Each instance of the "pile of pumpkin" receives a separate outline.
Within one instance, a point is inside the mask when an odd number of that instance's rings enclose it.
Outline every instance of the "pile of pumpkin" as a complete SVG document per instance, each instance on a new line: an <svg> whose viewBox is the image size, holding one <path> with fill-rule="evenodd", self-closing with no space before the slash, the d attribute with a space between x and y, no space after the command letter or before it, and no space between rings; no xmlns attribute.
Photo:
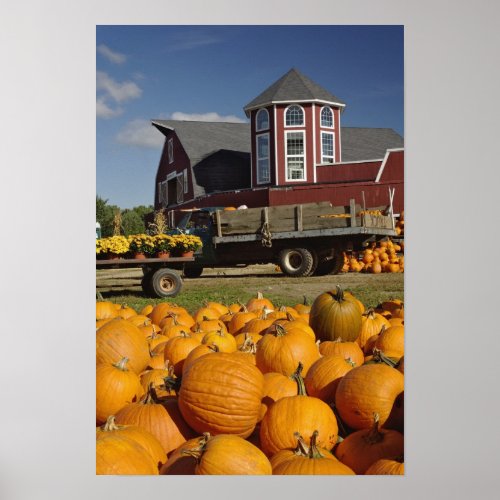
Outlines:
<svg viewBox="0 0 500 500"><path fill-rule="evenodd" d="M390 239L386 239L369 245L363 252L351 252L348 254L344 251L344 264L341 272L364 272L376 274L385 272L396 273L404 272L404 240L397 244Z"/></svg>
<svg viewBox="0 0 500 500"><path fill-rule="evenodd" d="M191 315L185 308L166 302L146 306L140 313L127 306L100 300L96 304L96 474L276 474L404 474L404 431L403 422L404 376L404 307L400 300L390 300L368 310L352 293L337 289L320 294L311 305L301 304L277 307L259 293L244 305L207 302Z"/></svg>

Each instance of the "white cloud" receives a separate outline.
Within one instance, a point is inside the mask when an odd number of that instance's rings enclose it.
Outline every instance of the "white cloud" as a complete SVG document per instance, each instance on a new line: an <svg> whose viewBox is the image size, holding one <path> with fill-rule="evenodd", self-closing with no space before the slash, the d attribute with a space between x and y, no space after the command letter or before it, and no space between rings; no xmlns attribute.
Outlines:
<svg viewBox="0 0 500 500"><path fill-rule="evenodd" d="M175 112L171 114L171 119L174 120L195 121L218 122L246 123L246 120L240 118L234 115L228 115L224 116L214 112L202 113L204 114L191 113Z"/></svg>
<svg viewBox="0 0 500 500"><path fill-rule="evenodd" d="M106 103L104 97L98 97L96 100L96 115L98 118L102 118L106 119L115 117L123 113L123 109L119 108L113 109Z"/></svg>
<svg viewBox="0 0 500 500"><path fill-rule="evenodd" d="M117 82L106 73L101 71L97 71L97 77L96 86L97 90L103 91L105 96L110 98L117 102L121 102L140 97L142 93L141 88L135 83L131 81Z"/></svg>
<svg viewBox="0 0 500 500"><path fill-rule="evenodd" d="M155 128L152 126L150 121L142 119L137 119L131 121L125 125L123 129L117 134L116 139L119 143L134 146L157 149L162 147L164 142L165 137Z"/></svg>
<svg viewBox="0 0 500 500"><path fill-rule="evenodd" d="M97 52L107 59L111 62L117 64L121 64L125 62L126 60L126 56L117 52L114 51L105 45L104 44L100 44L97 48Z"/></svg>
<svg viewBox="0 0 500 500"><path fill-rule="evenodd" d="M188 32L181 35L177 35L167 42L166 47L167 51L171 52L196 49L196 48L214 44L219 43L221 40L215 36L207 34L191 32L191 33Z"/></svg>

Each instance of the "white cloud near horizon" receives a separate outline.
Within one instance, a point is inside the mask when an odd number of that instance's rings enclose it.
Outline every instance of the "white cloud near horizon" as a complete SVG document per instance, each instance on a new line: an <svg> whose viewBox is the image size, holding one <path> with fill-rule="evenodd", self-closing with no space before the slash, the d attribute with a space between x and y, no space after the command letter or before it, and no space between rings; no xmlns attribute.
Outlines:
<svg viewBox="0 0 500 500"><path fill-rule="evenodd" d="M101 43L97 48L97 52L111 62L115 64L123 64L126 60L126 56L111 49L107 46Z"/></svg>
<svg viewBox="0 0 500 500"><path fill-rule="evenodd" d="M142 94L142 89L134 82L130 81L118 82L112 78L106 73L102 71L97 71L96 76L96 89L98 93L96 100L96 117L107 119L117 116L123 113L123 109L118 105L131 99L139 98ZM112 106L111 101L117 106Z"/></svg>
<svg viewBox="0 0 500 500"><path fill-rule="evenodd" d="M207 34L193 32L191 33L187 33L179 34L172 38L172 40L167 42L166 46L167 52L172 52L186 50L190 50L209 45L220 43L221 40L217 37Z"/></svg>
<svg viewBox="0 0 500 500"><path fill-rule="evenodd" d="M246 120L240 118L234 115L220 115L215 112L202 113L202 114L193 113L173 112L169 119L175 120L188 121L220 122L241 123L246 123Z"/></svg>
<svg viewBox="0 0 500 500"><path fill-rule="evenodd" d="M162 147L164 142L165 137L157 129L153 127L150 121L145 119L136 119L129 122L120 130L116 136L116 141L122 144L146 148L158 149Z"/></svg>
<svg viewBox="0 0 500 500"><path fill-rule="evenodd" d="M96 100L96 116L99 118L109 119L121 115L123 112L123 108L118 108L114 109L109 106L105 101L104 97L98 97Z"/></svg>
<svg viewBox="0 0 500 500"><path fill-rule="evenodd" d="M140 97L142 94L142 90L136 83L131 81L117 82L105 72L101 71L97 71L96 89L104 92L106 96L111 98L117 102L121 102Z"/></svg>

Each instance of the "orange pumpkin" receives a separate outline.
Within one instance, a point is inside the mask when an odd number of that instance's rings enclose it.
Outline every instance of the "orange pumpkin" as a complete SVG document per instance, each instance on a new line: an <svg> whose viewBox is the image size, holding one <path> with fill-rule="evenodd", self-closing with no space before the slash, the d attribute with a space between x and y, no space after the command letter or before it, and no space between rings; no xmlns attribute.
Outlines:
<svg viewBox="0 0 500 500"><path fill-rule="evenodd" d="M369 308L362 316L362 320L361 329L358 337L356 341L363 350L369 338L380 333L382 326L389 328L390 324L388 320L381 315L375 312L373 308Z"/></svg>
<svg viewBox="0 0 500 500"><path fill-rule="evenodd" d="M248 311L259 311L263 309L270 310L274 310L275 308L271 301L263 296L262 292L258 292L256 297L251 298L247 303L246 307Z"/></svg>
<svg viewBox="0 0 500 500"><path fill-rule="evenodd" d="M379 459L372 464L365 472L365 475L404 475L404 463L397 460L387 459Z"/></svg>
<svg viewBox="0 0 500 500"><path fill-rule="evenodd" d="M320 342L319 347L320 354L324 356L337 354L347 360L350 360L356 366L361 366L364 362L364 356L362 350L356 342L343 342L338 339L334 341L330 341Z"/></svg>
<svg viewBox="0 0 500 500"><path fill-rule="evenodd" d="M179 336L173 337L165 343L164 350L164 359L169 361L174 368L174 373L177 377L181 375L184 362L190 352L195 348L200 345L200 342L186 333L184 333Z"/></svg>
<svg viewBox="0 0 500 500"><path fill-rule="evenodd" d="M238 435L244 438L250 435L258 422L261 412L261 403L264 382L263 375L254 365L229 353L215 353L198 358L184 371L179 395L179 407L187 423L199 433L209 432L213 435L230 433Z"/></svg>

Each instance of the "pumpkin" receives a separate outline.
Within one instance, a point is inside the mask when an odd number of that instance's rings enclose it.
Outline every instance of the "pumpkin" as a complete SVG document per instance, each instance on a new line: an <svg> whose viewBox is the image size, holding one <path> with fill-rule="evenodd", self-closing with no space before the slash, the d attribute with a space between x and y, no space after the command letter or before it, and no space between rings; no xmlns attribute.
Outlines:
<svg viewBox="0 0 500 500"><path fill-rule="evenodd" d="M364 429L356 431L348 435L343 441L339 443L335 450L335 455L338 459L356 472L356 474L364 474L369 467L377 460L383 458L393 458L402 455L404 451L404 438L402 434L396 430L384 429L379 429L379 423L378 414L374 414L373 419L373 426L369 429Z"/></svg>
<svg viewBox="0 0 500 500"><path fill-rule="evenodd" d="M220 352L233 352L237 350L237 344L234 336L226 331L218 330L220 331L212 331L205 334L202 339L201 343L209 345L213 344L217 345Z"/></svg>
<svg viewBox="0 0 500 500"><path fill-rule="evenodd" d="M404 475L404 462L400 462L399 460L385 459L379 459L372 464L365 472L365 475Z"/></svg>
<svg viewBox="0 0 500 500"><path fill-rule="evenodd" d="M169 361L174 368L174 373L177 377L181 375L184 362L189 353L201 343L198 340L193 338L186 333L184 333L179 336L173 337L165 343L164 350L164 359Z"/></svg>
<svg viewBox="0 0 500 500"><path fill-rule="evenodd" d="M134 316L137 316L137 312L132 308L126 305L127 304L122 304L118 310L117 312L117 316L122 318L123 319L129 319Z"/></svg>
<svg viewBox="0 0 500 500"><path fill-rule="evenodd" d="M304 379L304 383L306 388L307 394L310 396L316 397L329 404L334 402L336 390L341 378L354 367L354 363L337 354L331 354L319 358L310 368Z"/></svg>
<svg viewBox="0 0 500 500"><path fill-rule="evenodd" d="M218 310L207 307L200 307L193 315L193 317L194 321L198 323L204 321L211 320L215 320L219 319L220 315Z"/></svg>
<svg viewBox="0 0 500 500"><path fill-rule="evenodd" d="M244 325L240 332L242 334L246 333L257 334L263 334L274 322L273 318L268 318L268 313L264 310L259 317L252 319Z"/></svg>
<svg viewBox="0 0 500 500"><path fill-rule="evenodd" d="M362 316L362 322L360 332L358 337L356 341L363 350L369 338L380 333L382 326L389 328L390 324L388 320L378 313L375 312L373 308L369 308Z"/></svg>
<svg viewBox="0 0 500 500"><path fill-rule="evenodd" d="M301 315L305 314L309 314L311 309L311 305L309 304L308 303L307 298L305 295L303 298L303 302L297 304L293 306L296 311Z"/></svg>
<svg viewBox="0 0 500 500"><path fill-rule="evenodd" d="M404 304L402 300L398 299L393 299L386 301L382 302L380 306L382 309L391 313L392 317L404 318Z"/></svg>
<svg viewBox="0 0 500 500"><path fill-rule="evenodd" d="M261 423L259 436L262 450L267 456L271 456L283 449L294 449L296 445L295 433L299 432L303 436L312 436L314 430L318 431L317 442L320 447L331 450L337 441L338 429L337 420L333 411L326 403L317 398L305 395L301 387L299 395L281 398L269 407Z"/></svg>
<svg viewBox="0 0 500 500"><path fill-rule="evenodd" d="M190 331L197 332L202 332L206 333L218 330L222 330L223 332L227 332L227 328L225 323L219 319L204 319L194 324Z"/></svg>
<svg viewBox="0 0 500 500"><path fill-rule="evenodd" d="M182 444L170 454L167 461L161 467L159 471L160 475L194 475L197 463L197 458L186 453L185 452L193 448L198 448L200 439L198 436L194 438L190 439Z"/></svg>
<svg viewBox="0 0 500 500"><path fill-rule="evenodd" d="M111 433L101 433L96 440L96 475L158 475L158 467L156 461L145 448L135 440L127 436L110 432Z"/></svg>
<svg viewBox="0 0 500 500"><path fill-rule="evenodd" d="M221 303L212 301L210 301L205 304L205 307L216 310L219 314L219 318L224 315L228 313L229 313L229 308L225 305Z"/></svg>
<svg viewBox="0 0 500 500"><path fill-rule="evenodd" d="M313 329L309 325L306 321L299 317L294 318L288 314L286 319L280 319L276 320L273 324L278 324L282 326L286 332L287 332L293 329L298 329L309 335L313 340L317 340ZM273 331L272 325L267 331Z"/></svg>
<svg viewBox="0 0 500 500"><path fill-rule="evenodd" d="M174 304L167 302L162 302L153 307L150 313L147 314L153 323L159 326L161 322L167 315L172 314L188 314L186 310Z"/></svg>
<svg viewBox="0 0 500 500"><path fill-rule="evenodd" d="M107 319L111 319L117 317L117 311L114 303L107 301L96 301L96 321Z"/></svg>
<svg viewBox="0 0 500 500"><path fill-rule="evenodd" d="M306 445L302 437L299 433L294 433L298 443L295 450L282 450L275 454L270 460L273 470L273 475L355 475L354 471L339 461L327 450L319 448L317 444L318 431L316 429L310 439L310 446Z"/></svg>
<svg viewBox="0 0 500 500"><path fill-rule="evenodd" d="M120 425L116 424L114 415L110 415L104 424L96 429L96 438L98 439L107 433L111 433L115 436L125 436L135 441L145 448L158 466L165 463L167 460L166 454L163 448L157 439L150 433L144 429L130 425Z"/></svg>
<svg viewBox="0 0 500 500"><path fill-rule="evenodd" d="M197 359L203 356L208 354L212 354L216 352L219 352L219 348L216 344L212 343L213 344L201 344L196 347L191 351L189 353L184 361L182 372L184 373L191 363Z"/></svg>
<svg viewBox="0 0 500 500"><path fill-rule="evenodd" d="M243 332L234 336L237 345L237 349L239 349L243 346L250 341L254 343L255 345L262 337L262 335L257 333L251 332Z"/></svg>
<svg viewBox="0 0 500 500"><path fill-rule="evenodd" d="M96 333L96 364L105 363L114 363L118 362L125 357L129 359L128 367L138 375L147 367L150 360L150 354L147 340L138 328L128 321L120 318L116 318L103 325Z"/></svg>
<svg viewBox="0 0 500 500"><path fill-rule="evenodd" d="M104 423L109 416L112 415L128 403L136 401L143 395L144 391L141 385L139 376L134 372L127 369L128 358L123 358L117 363L104 363L97 366L96 371L96 420L99 424Z"/></svg>
<svg viewBox="0 0 500 500"><path fill-rule="evenodd" d="M397 370L388 366L384 363L365 364L349 371L339 382L335 398L335 405L342 420L350 427L355 430L371 428L373 423L373 414L377 412L382 427L390 415L394 403L397 397L404 389L404 376Z"/></svg>
<svg viewBox="0 0 500 500"><path fill-rule="evenodd" d="M136 326L139 327L150 324L152 324L151 320L148 316L140 314L136 314L129 317L128 320L129 321Z"/></svg>
<svg viewBox="0 0 500 500"><path fill-rule="evenodd" d="M252 312L253 311L259 311L264 309L267 310L274 310L275 308L271 301L263 296L262 292L258 291L256 297L249 299L246 305L247 310Z"/></svg>
<svg viewBox="0 0 500 500"><path fill-rule="evenodd" d="M176 379L173 366L168 364L168 360L164 368L149 369L143 372L140 376L140 382L145 394L150 386L152 384L159 398L176 395L174 388ZM167 386L166 382L166 378L169 383Z"/></svg>
<svg viewBox="0 0 500 500"><path fill-rule="evenodd" d="M337 285L336 291L330 291L320 294L315 300L312 306L310 316L310 326L314 331L317 338L323 341L330 340L334 340L340 337L343 341L355 341L359 334L361 327L361 312L359 307L352 297L345 297L342 288Z"/></svg>
<svg viewBox="0 0 500 500"><path fill-rule="evenodd" d="M125 406L115 415L117 423L122 424L135 425L145 429L155 436L161 444L167 455L185 441L195 436L193 430L187 425L182 416L176 398L170 397L159 400L154 389L151 384L147 393L139 402L131 403Z"/></svg>
<svg viewBox="0 0 500 500"><path fill-rule="evenodd" d="M404 326L390 326L390 327L381 332L376 341L375 348L383 351L386 356L400 359L404 354Z"/></svg>
<svg viewBox="0 0 500 500"><path fill-rule="evenodd" d="M212 437L209 433L205 433L199 440L198 448L190 447L184 450L183 453L196 458L197 462L195 469L195 474L200 475L272 475L272 468L268 458L261 450L251 443L236 435L230 434L220 434Z"/></svg>
<svg viewBox="0 0 500 500"><path fill-rule="evenodd" d="M150 349L150 360L148 364L148 368L157 369L164 369L166 364L164 357L164 349L166 342L156 345L153 349ZM168 359L167 362L168 364Z"/></svg>
<svg viewBox="0 0 500 500"><path fill-rule="evenodd" d="M308 335L299 330L294 329L287 332L281 325L273 325L274 332L268 331L257 344L256 361L257 366L263 373L272 372L278 372L288 376L292 375L300 362L303 366L304 376L310 367L320 356L317 346L313 339Z"/></svg>
<svg viewBox="0 0 500 500"><path fill-rule="evenodd" d="M169 335L169 330L172 326L177 325L181 325L188 330L192 328L195 323L195 319L187 313L175 313L171 312L161 320L158 324L162 330L161 334Z"/></svg>
<svg viewBox="0 0 500 500"><path fill-rule="evenodd" d="M324 356L336 354L341 356L345 359L353 362L355 366L361 366L364 362L364 355L359 345L355 342L343 342L339 339L332 341L319 342L319 352Z"/></svg>
<svg viewBox="0 0 500 500"><path fill-rule="evenodd" d="M234 335L238 334L238 333L242 332L244 327L249 321L258 317L256 313L249 311L244 307L243 311L239 312L233 314L227 326L228 332Z"/></svg>
<svg viewBox="0 0 500 500"><path fill-rule="evenodd" d="M255 428L261 414L261 403L264 382L263 375L256 366L229 353L219 353L199 357L184 371L179 395L179 408L187 423L199 433L209 432L213 435L222 434L235 434L244 438L249 436Z"/></svg>

